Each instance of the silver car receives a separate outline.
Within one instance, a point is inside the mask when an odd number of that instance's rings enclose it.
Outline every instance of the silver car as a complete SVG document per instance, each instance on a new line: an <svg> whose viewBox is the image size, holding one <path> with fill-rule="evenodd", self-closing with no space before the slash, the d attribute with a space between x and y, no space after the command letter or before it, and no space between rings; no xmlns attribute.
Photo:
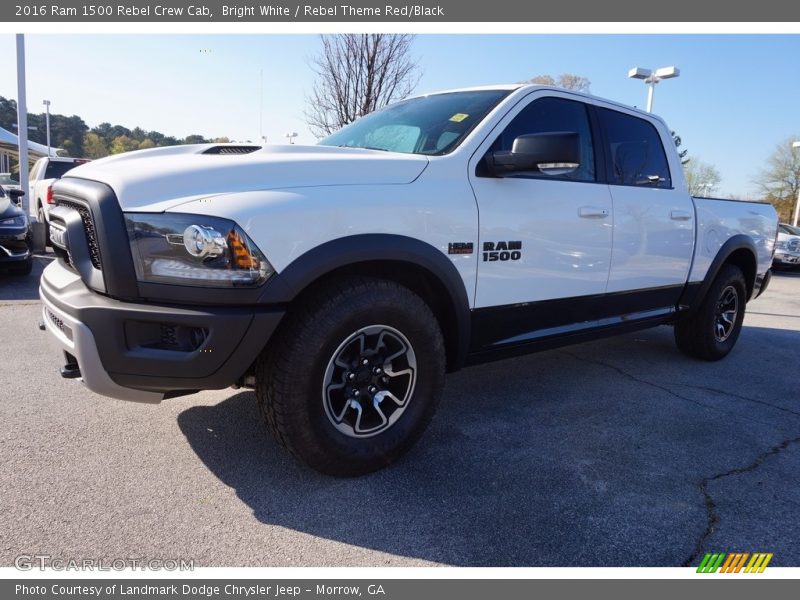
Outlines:
<svg viewBox="0 0 800 600"><path fill-rule="evenodd" d="M800 228L787 224L782 223L778 225L778 232L775 252L773 260L773 265L787 267L800 266Z"/></svg>

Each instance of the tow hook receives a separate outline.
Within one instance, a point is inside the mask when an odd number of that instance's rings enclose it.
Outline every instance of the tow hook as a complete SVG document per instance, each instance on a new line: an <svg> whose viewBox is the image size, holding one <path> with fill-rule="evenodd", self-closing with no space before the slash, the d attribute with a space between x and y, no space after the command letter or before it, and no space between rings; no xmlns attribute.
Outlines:
<svg viewBox="0 0 800 600"><path fill-rule="evenodd" d="M64 352L66 363L60 370L60 373L63 378L69 379L80 378L81 374L79 366L75 357L68 353Z"/></svg>
<svg viewBox="0 0 800 600"><path fill-rule="evenodd" d="M46 329L45 322L40 320L38 323L38 329L42 331L45 331Z"/></svg>

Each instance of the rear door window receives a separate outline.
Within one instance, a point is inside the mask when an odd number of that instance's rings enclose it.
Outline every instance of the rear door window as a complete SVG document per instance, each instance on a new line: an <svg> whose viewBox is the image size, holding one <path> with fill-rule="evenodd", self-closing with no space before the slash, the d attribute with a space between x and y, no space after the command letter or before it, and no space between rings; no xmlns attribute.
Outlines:
<svg viewBox="0 0 800 600"><path fill-rule="evenodd" d="M662 188L672 188L672 182L666 155L659 134L653 125L646 120L605 108L598 108L597 113L605 135L606 149L609 159L609 183L616 185L638 186Z"/></svg>

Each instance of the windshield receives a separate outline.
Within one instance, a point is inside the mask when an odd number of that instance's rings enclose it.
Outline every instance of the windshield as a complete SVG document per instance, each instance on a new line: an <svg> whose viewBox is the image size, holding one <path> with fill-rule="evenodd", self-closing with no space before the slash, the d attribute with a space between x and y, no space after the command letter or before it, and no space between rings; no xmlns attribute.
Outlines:
<svg viewBox="0 0 800 600"><path fill-rule="evenodd" d="M779 224L779 230L785 233L792 235L800 235L800 228L788 225L789 224Z"/></svg>
<svg viewBox="0 0 800 600"><path fill-rule="evenodd" d="M402 101L366 115L319 142L319 145L363 148L395 152L431 155L441 155L452 151L481 120L508 94L509 90L480 90L431 95Z"/></svg>

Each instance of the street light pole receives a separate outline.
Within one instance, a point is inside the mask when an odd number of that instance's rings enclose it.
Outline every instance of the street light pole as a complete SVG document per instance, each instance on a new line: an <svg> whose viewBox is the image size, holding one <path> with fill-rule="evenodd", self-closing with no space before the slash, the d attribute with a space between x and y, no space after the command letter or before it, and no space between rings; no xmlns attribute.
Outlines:
<svg viewBox="0 0 800 600"><path fill-rule="evenodd" d="M797 227L798 223L798 219L800 216L800 187L799 185L793 218L793 226ZM800 148L800 141L795 141L792 145L793 149Z"/></svg>
<svg viewBox="0 0 800 600"><path fill-rule="evenodd" d="M29 214L30 206L28 168L28 134L26 96L25 65L25 53L24 34L16 34L17 81L17 101L19 156L19 176L20 188L26 193L22 197L22 207L26 215Z"/></svg>
<svg viewBox="0 0 800 600"><path fill-rule="evenodd" d="M51 150L50 125L50 106L51 102L48 100L43 100L43 104L46 108L46 138L48 158L51 154Z"/></svg>
<svg viewBox="0 0 800 600"><path fill-rule="evenodd" d="M645 69L640 67L635 67L629 70L628 77L631 78L643 80L648 87L647 105L646 112L652 112L655 85L663 80L678 77L680 74L680 70L674 66L657 68L656 70Z"/></svg>

